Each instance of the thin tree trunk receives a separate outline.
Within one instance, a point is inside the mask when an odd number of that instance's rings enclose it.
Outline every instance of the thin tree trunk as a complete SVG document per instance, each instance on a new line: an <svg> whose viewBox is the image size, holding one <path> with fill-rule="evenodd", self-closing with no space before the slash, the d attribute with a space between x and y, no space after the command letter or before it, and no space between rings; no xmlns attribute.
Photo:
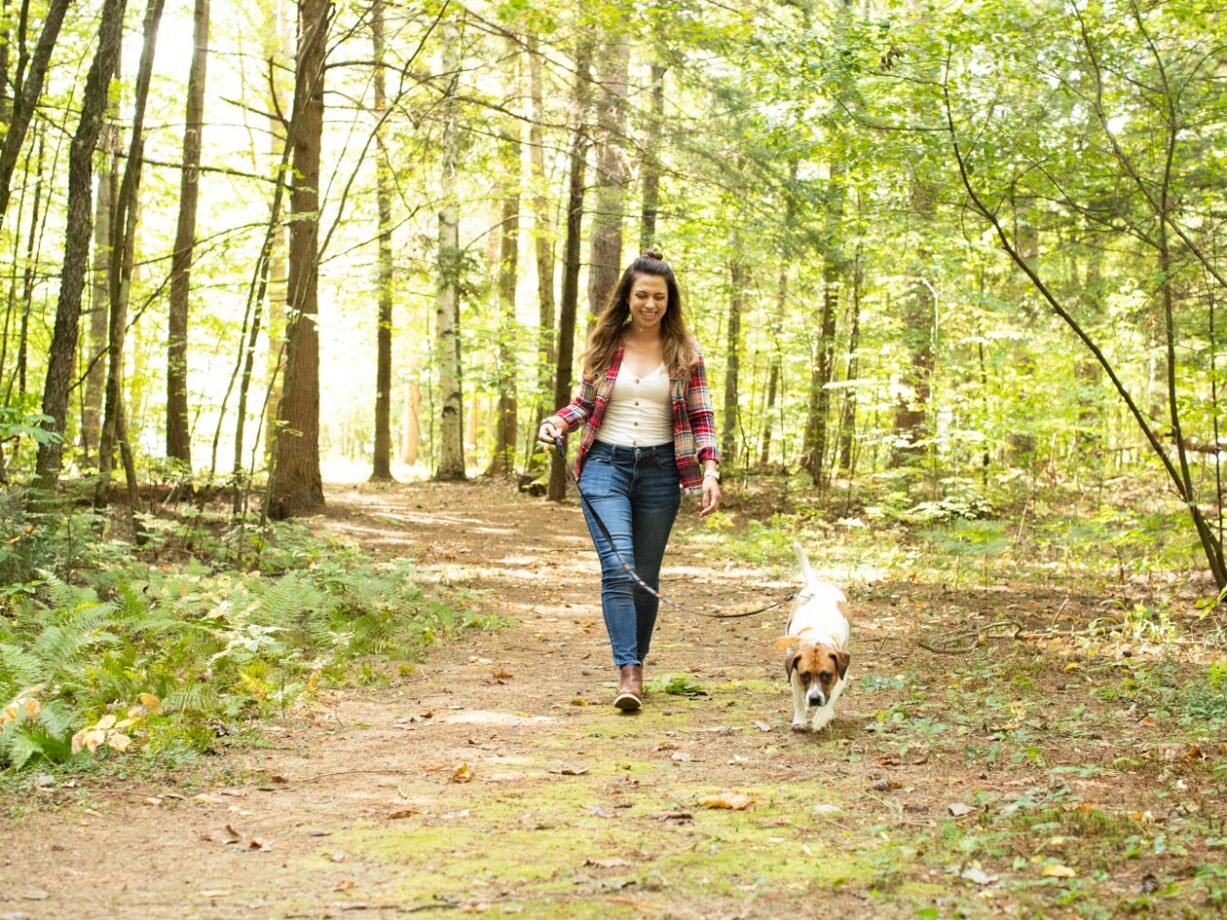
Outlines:
<svg viewBox="0 0 1227 920"><path fill-rule="evenodd" d="M323 130L325 57L333 6L330 0L299 0L299 36L295 75L295 89L289 141L293 151L288 292L289 309L284 386L279 418L281 424L269 486L268 514L274 519L283 519L317 509L324 504L319 448L319 402L318 259L321 143Z"/></svg>
<svg viewBox="0 0 1227 920"><path fill-rule="evenodd" d="M17 374L19 395L24 398L27 391L29 324L33 306L33 291L36 274L36 247L40 233L41 207L44 181L43 174L45 159L45 132L40 132L37 148L37 169L30 224L28 230L21 300L22 309L17 356Z"/></svg>
<svg viewBox="0 0 1227 920"><path fill-rule="evenodd" d="M592 316L598 315L621 275L622 247L622 223L628 172L622 145L626 132L626 112L628 91L629 45L617 35L601 46L597 64L596 145L595 198L591 224L591 243L589 273L589 308Z"/></svg>
<svg viewBox="0 0 1227 920"><path fill-rule="evenodd" d="M82 448L87 456L96 454L100 444L102 409L106 378L105 354L107 350L110 309L110 275L114 229L113 222L114 203L118 195L118 157L121 140L120 127L113 121L103 126L94 235L94 265L92 273L87 356L89 361L85 383L83 415Z"/></svg>
<svg viewBox="0 0 1227 920"><path fill-rule="evenodd" d="M434 478L441 481L466 480L464 441L462 375L460 343L460 304L459 295L462 254L459 244L458 209L455 192L459 155L459 119L456 102L458 76L452 76L443 106L441 187L444 195L439 212L437 263L436 324L436 359L439 363L439 382L441 403L438 465ZM450 22L444 27L443 71L455 75L459 66L459 37L457 24Z"/></svg>
<svg viewBox="0 0 1227 920"><path fill-rule="evenodd" d="M570 165L563 275L558 330L557 364L555 374L554 407L563 406L571 400L572 370L578 301L581 236L583 216L586 157L589 144L586 127L589 86L591 45L587 36L581 36L577 44L575 85L573 94L574 126L569 153ZM561 502L566 494L566 476L565 461L555 451L551 451L550 477L547 489L547 500Z"/></svg>
<svg viewBox="0 0 1227 920"><path fill-rule="evenodd" d="M188 373L187 365L190 277L195 239L208 53L210 22L210 0L194 0L194 46L188 81L180 194L180 206L172 261L167 346L166 452L168 458L179 460L189 472L191 468L191 436L187 395Z"/></svg>
<svg viewBox="0 0 1227 920"><path fill-rule="evenodd" d="M497 292L500 328L498 351L498 392L495 429L496 441L492 461L487 472L494 475L506 475L515 469L516 438L518 417L516 382L516 296L518 261L518 229L520 213L520 143L517 135L518 123L512 122L504 127L500 143L502 160L500 170L504 178L499 239L500 243L497 279Z"/></svg>
<svg viewBox="0 0 1227 920"><path fill-rule="evenodd" d="M70 148L65 243L60 289L42 404L45 428L56 436L39 445L36 463L36 485L42 490L52 490L57 483L62 464L66 410L79 329L82 297L90 243L93 155L103 121L111 78L118 58L125 5L125 0L104 0L96 45L97 49L88 73L81 101L81 116Z"/></svg>
<svg viewBox="0 0 1227 920"><path fill-rule="evenodd" d="M780 337L786 309L788 284L788 259L781 260L777 286L776 310L772 320L772 353L769 366L767 390L764 405L759 464L765 469L769 464L771 443L773 438L773 423L782 368L782 351L780 343Z"/></svg>
<svg viewBox="0 0 1227 920"><path fill-rule="evenodd" d="M377 132L376 195L379 222L377 284L377 354L372 481L392 481L390 415L392 376L393 268L392 241L392 180L382 128ZM384 0L373 0L371 11L371 27L375 60L374 85L375 118L382 118L386 107L386 87L384 33Z"/></svg>
<svg viewBox="0 0 1227 920"><path fill-rule="evenodd" d="M538 377L534 431L539 428L547 412L546 401L553 395L553 379L555 358L554 343L555 322L553 224L549 199L546 193L546 179L544 163L544 139L541 124L544 114L541 59L536 52L536 40L534 36L529 43L530 87L533 116L530 126L530 164L533 187L533 214L539 313L538 336ZM529 463L542 454L529 451Z"/></svg>
<svg viewBox="0 0 1227 920"><path fill-rule="evenodd" d="M847 357L845 367L845 381L848 385L844 389L840 423L839 446L839 469L846 474L851 473L856 425L857 402L855 381L858 373L859 324L861 293L863 278L862 249L858 242L854 258L852 277L852 296L849 311L849 332Z"/></svg>
<svg viewBox="0 0 1227 920"><path fill-rule="evenodd" d="M39 39L28 68L24 69L25 60L19 60L17 79L14 85L14 95L5 134L0 149L0 227L3 223L10 199L12 176L17 164L34 111L40 97L47 69L67 11L73 0L51 0ZM23 18L29 8L23 5Z"/></svg>
<svg viewBox="0 0 1227 920"><path fill-rule="evenodd" d="M148 98L158 31L165 0L149 0L144 19L142 52L138 66L134 100L134 114L126 165L115 208L114 227L117 236L113 245L110 272L110 309L108 347L108 368L99 453L99 476L95 493L95 507L104 507L108 504L113 447L120 447L129 493L129 512L137 542L143 542L144 537L136 516L138 496L134 462L126 433L123 386L124 344L127 328L127 315L132 280L138 220L138 202L142 171L144 142L143 125Z"/></svg>
<svg viewBox="0 0 1227 920"><path fill-rule="evenodd" d="M722 463L732 466L736 460L737 435L739 430L739 416L738 409L739 395L740 333L746 283L745 268L741 258L741 244L739 235L735 234L733 244L733 256L730 268L731 295L727 324L727 336L721 450Z"/></svg>
<svg viewBox="0 0 1227 920"><path fill-rule="evenodd" d="M664 128L664 80L666 69L664 65L654 62L651 65L651 90L648 129L649 135L644 144L644 157L642 167L642 215L640 245L641 249L647 249L656 240L661 170L661 164L656 152L657 146L654 142Z"/></svg>
<svg viewBox="0 0 1227 920"><path fill-rule="evenodd" d="M922 246L914 254L912 270L915 280L904 319L904 338L910 358L909 367L900 373L904 393L896 407L893 425L896 445L891 455L890 466L897 466L923 452L920 442L927 436L927 413L934 360L932 347L934 300L933 292L927 281L929 251ZM926 228L933 221L935 189L918 178L913 183L910 206L913 216Z"/></svg>

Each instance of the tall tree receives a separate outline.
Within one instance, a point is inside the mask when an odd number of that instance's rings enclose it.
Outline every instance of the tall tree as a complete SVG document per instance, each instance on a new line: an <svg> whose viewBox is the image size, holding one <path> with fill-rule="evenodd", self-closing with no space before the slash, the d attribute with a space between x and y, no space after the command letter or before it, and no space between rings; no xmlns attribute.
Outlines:
<svg viewBox="0 0 1227 920"><path fill-rule="evenodd" d="M166 451L168 457L178 460L191 470L191 436L188 418L187 382L188 378L187 360L190 278L195 240L210 22L210 0L195 0L194 16L193 53L188 79L179 211L172 261L167 348Z"/></svg>
<svg viewBox="0 0 1227 920"><path fill-rule="evenodd" d="M51 0L33 56L27 63L23 42L13 85L14 92L7 125L0 151L0 226L2 226L9 202L12 176L17 164L34 111L40 97L47 69L67 11L73 0ZM29 12L29 3L22 4L23 29Z"/></svg>
<svg viewBox="0 0 1227 920"><path fill-rule="evenodd" d="M507 474L514 470L518 411L516 385L516 299L520 205L520 145L517 122L510 121L500 129L501 216L499 234L500 239L496 292L499 322L498 369L498 386L495 451L488 472L492 474Z"/></svg>
<svg viewBox="0 0 1227 920"><path fill-rule="evenodd" d="M93 154L102 126L111 78L119 55L125 0L104 0L97 36L96 49L81 98L81 113L70 148L65 243L59 295L42 402L45 428L56 436L39 443L36 465L36 485L45 490L54 488L61 470L67 405L76 350L83 292L90 240L91 220Z"/></svg>
<svg viewBox="0 0 1227 920"><path fill-rule="evenodd" d="M377 334L376 387L372 481L392 481L390 415L392 379L393 269L392 240L392 203L393 183L389 155L382 126L377 129L376 194L379 223L377 265ZM387 104L384 23L385 0L373 0L371 11L371 29L375 64L374 77L375 119L383 119Z"/></svg>
<svg viewBox="0 0 1227 920"><path fill-rule="evenodd" d="M91 281L86 377L82 419L81 447L87 456L96 452L99 447L106 376L105 356L108 348L108 328L111 305L110 286L113 231L113 206L118 194L119 170L118 166L122 132L114 119L114 103L103 127L100 144L101 155L98 159L98 185L94 229L94 257Z"/></svg>
<svg viewBox="0 0 1227 920"><path fill-rule="evenodd" d="M643 144L642 183L642 211L640 243L641 249L647 249L656 240L661 172L661 162L656 151L661 148L655 141L664 126L664 80L667 67L653 60L651 66L651 94L647 128L648 136Z"/></svg>
<svg viewBox="0 0 1227 920"><path fill-rule="evenodd" d="M740 420L738 411L741 326L747 278L742 253L742 244L739 231L733 234L732 256L730 263L730 296L727 322L724 400L721 424L721 456L724 463L731 465L736 461Z"/></svg>
<svg viewBox="0 0 1227 920"><path fill-rule="evenodd" d="M460 116L457 99L460 80L460 31L456 23L448 22L443 28L443 72L448 75L442 114L442 171L440 177L443 199L439 207L439 243L435 300L435 343L436 359L439 363L439 464L435 471L435 480L465 479L464 458L464 397L460 371L460 282L463 269L463 254L460 249L460 221L456 196L456 179L460 158Z"/></svg>
<svg viewBox="0 0 1227 920"><path fill-rule="evenodd" d="M554 223L552 218L545 171L545 147L542 125L544 118L544 100L541 59L535 35L528 38L530 92L533 116L529 128L530 164L532 187L533 238L535 250L539 314L538 329L538 378L536 408L533 430L537 431L548 409L545 404L553 395L554 334L555 320L554 274ZM529 456L541 456L531 451Z"/></svg>
<svg viewBox="0 0 1227 920"><path fill-rule="evenodd" d="M596 164L594 204L591 223L591 250L589 272L589 308L593 316L599 313L620 275L622 256L622 224L628 172L623 146L626 133L626 112L629 89L629 44L619 35L611 33L601 45L596 64Z"/></svg>
<svg viewBox="0 0 1227 920"><path fill-rule="evenodd" d="M274 520L287 518L321 507L324 503L319 447L319 403L318 260L320 185L320 163L324 114L324 82L327 41L333 10L332 0L299 0L298 45L289 143L292 148L292 172L288 288L288 310L285 374L273 471L270 475L268 513Z"/></svg>
<svg viewBox="0 0 1227 920"><path fill-rule="evenodd" d="M591 59L591 40L582 34L577 42L574 89L572 98L573 122L569 153L570 174L568 188L564 261L558 328L557 364L555 374L554 406L563 406L571 400L572 370L578 301L578 286L587 152L589 145L587 122ZM565 460L552 451L547 496L550 501L562 501L566 491Z"/></svg>
<svg viewBox="0 0 1227 920"><path fill-rule="evenodd" d="M105 506L108 500L113 446L119 445L130 497L129 507L138 541L144 537L135 524L137 485L134 458L127 432L126 413L123 386L124 347L138 223L138 205L144 153L144 123L159 28L165 0L149 0L144 19L142 51L138 67L134 97L134 114L124 173L115 205L114 220L115 237L112 248L109 283L110 310L108 345L108 371L104 399L104 410L99 449L99 476L95 494L95 505Z"/></svg>

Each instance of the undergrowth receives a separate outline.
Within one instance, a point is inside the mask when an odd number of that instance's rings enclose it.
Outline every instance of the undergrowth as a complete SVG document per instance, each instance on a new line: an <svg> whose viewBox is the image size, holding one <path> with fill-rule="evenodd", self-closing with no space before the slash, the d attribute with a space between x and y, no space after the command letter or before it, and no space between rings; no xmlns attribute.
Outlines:
<svg viewBox="0 0 1227 920"><path fill-rule="evenodd" d="M279 524L266 531L243 531L248 567L233 568L234 553L156 563L157 547L135 554L97 540L74 551L71 573L40 567L26 580L8 585L0 605L0 768L19 769L37 764L67 764L72 769L129 750L167 759L212 748L221 736L308 701L327 685L377 682L408 668L421 649L436 639L482 622L465 609L468 599L453 592L447 599L426 590L408 560L375 561L351 545L315 538L299 525ZM212 548L225 549L226 538Z"/></svg>

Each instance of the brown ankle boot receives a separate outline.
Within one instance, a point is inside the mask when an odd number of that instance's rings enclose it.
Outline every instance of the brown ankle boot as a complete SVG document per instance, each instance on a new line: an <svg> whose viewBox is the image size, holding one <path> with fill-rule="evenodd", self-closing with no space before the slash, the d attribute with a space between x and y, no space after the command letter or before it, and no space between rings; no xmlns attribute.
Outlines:
<svg viewBox="0 0 1227 920"><path fill-rule="evenodd" d="M625 665L620 668L620 676L618 693L614 701L615 707L625 711L634 711L640 709L642 704L642 667L638 665Z"/></svg>

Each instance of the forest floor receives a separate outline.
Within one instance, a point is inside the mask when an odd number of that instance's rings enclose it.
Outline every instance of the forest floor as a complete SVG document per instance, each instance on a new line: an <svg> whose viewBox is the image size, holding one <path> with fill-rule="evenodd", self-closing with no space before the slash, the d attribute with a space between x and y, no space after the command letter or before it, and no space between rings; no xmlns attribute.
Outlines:
<svg viewBox="0 0 1227 920"><path fill-rule="evenodd" d="M327 513L307 522L313 529L348 535L372 552L413 555L425 577L478 592L476 606L513 624L432 648L410 674L385 687L330 690L309 707L262 727L258 738L171 775L50 777L25 797L10 796L0 827L0 917L202 917L449 916L464 912L541 917L863 917L1213 915L1226 901L1224 738L1207 736L1192 686L1198 643L1153 648L1120 631L1077 642L1110 601L1088 585L941 584L917 575L845 574L855 613L850 680L833 726L816 735L791 732L789 694L774 644L786 613L720 623L664 610L646 668L649 691L641 714L620 714L611 707L613 674L600 613L597 569L577 506L557 507L484 483L330 487ZM687 504L662 574L668 591L691 602L753 607L794 586L793 566L781 551L770 564L724 552ZM1003 618L1017 623L960 655L929 650ZM733 503L733 529L767 509ZM826 546L809 542L816 567L828 570Z"/></svg>

